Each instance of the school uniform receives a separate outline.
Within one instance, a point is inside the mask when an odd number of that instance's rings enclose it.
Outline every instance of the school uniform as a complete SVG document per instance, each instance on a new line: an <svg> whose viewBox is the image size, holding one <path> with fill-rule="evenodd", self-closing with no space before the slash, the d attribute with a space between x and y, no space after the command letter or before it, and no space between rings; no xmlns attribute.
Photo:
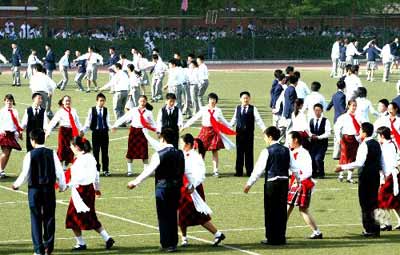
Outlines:
<svg viewBox="0 0 400 255"><path fill-rule="evenodd" d="M92 132L92 138L93 154L97 162L96 167L99 172L102 164L103 173L109 173L109 155L108 151L109 145L109 136L110 118L108 113L108 109L105 107L100 108L100 107L95 106L90 108L83 128L83 132L86 132L90 129ZM100 150L102 155L100 162Z"/></svg>
<svg viewBox="0 0 400 255"><path fill-rule="evenodd" d="M344 70L346 66L346 46L344 45L340 45L339 52L339 64L340 70L341 68L344 72Z"/></svg>
<svg viewBox="0 0 400 255"><path fill-rule="evenodd" d="M22 172L12 186L18 188L26 182L28 183L28 195L31 223L31 234L35 254L44 254L46 248L48 254L51 254L54 248L55 232L55 210L56 206L55 183L57 178L60 191L64 191L66 187L65 179L63 169L59 160L55 152L50 149L44 147L44 145L39 145L25 155L23 162Z"/></svg>
<svg viewBox="0 0 400 255"><path fill-rule="evenodd" d="M304 101L304 105L302 110L306 111L307 109L307 116L309 120L315 116L314 111L314 106L317 104L321 104L323 108L322 110L325 110L327 106L327 104L324 96L320 93L316 91L312 91L305 99Z"/></svg>
<svg viewBox="0 0 400 255"><path fill-rule="evenodd" d="M124 115L125 111L125 106L127 102L128 98L128 93L130 89L130 81L129 77L124 71L120 70L119 70L107 84L102 87L102 89L112 88L110 90L114 91L113 98L113 106L114 114L116 119L120 118Z"/></svg>
<svg viewBox="0 0 400 255"><path fill-rule="evenodd" d="M157 101L162 99L162 85L165 74L167 71L167 65L165 64L159 59L155 64L153 68L152 83L151 91L152 99Z"/></svg>
<svg viewBox="0 0 400 255"><path fill-rule="evenodd" d="M175 94L176 98L176 106L180 109L182 109L183 99L183 83L185 79L184 76L183 69L179 67L173 67L175 68L170 68L168 71L168 79L167 83L168 89L168 93L171 93Z"/></svg>
<svg viewBox="0 0 400 255"><path fill-rule="evenodd" d="M341 42L337 41L333 44L331 51L331 53L332 67L330 76L332 77L336 77L338 73L337 71L338 67L338 65L340 54L340 43Z"/></svg>
<svg viewBox="0 0 400 255"><path fill-rule="evenodd" d="M52 50L48 50L44 59L44 66L46 70L46 74L51 78L52 78L52 74L53 72L56 68L56 61L55 56Z"/></svg>
<svg viewBox="0 0 400 255"><path fill-rule="evenodd" d="M384 70L383 77L382 81L386 82L389 81L390 71L391 66L393 61L394 61L394 56L392 55L391 50L390 44L386 44L382 49L381 53L383 66Z"/></svg>
<svg viewBox="0 0 400 255"><path fill-rule="evenodd" d="M114 65L119 62L120 59L118 55L116 54L111 54L109 58L104 64L105 65L108 67L109 75L109 80L111 80L115 73L114 69Z"/></svg>
<svg viewBox="0 0 400 255"><path fill-rule="evenodd" d="M379 58L380 52L374 47L376 46L370 46L369 48L364 51L364 52L367 56L367 70L376 70L377 68L376 59Z"/></svg>
<svg viewBox="0 0 400 255"><path fill-rule="evenodd" d="M273 126L278 127L278 124L280 120L283 110L283 99L284 91L287 87L287 85L281 84L279 81L277 85L276 85L274 90L271 89L271 101L270 103L271 109L278 109L278 110L275 114L274 112L272 118L273 116L272 124Z"/></svg>
<svg viewBox="0 0 400 255"><path fill-rule="evenodd" d="M392 118L392 117L388 115L382 117L377 120L378 123L376 123L374 124L374 128L375 130L380 127L385 126L383 127L387 127L390 129L393 140L396 144L398 149L399 147L400 149L400 118L396 116L397 117Z"/></svg>
<svg viewBox="0 0 400 255"><path fill-rule="evenodd" d="M183 125L183 116L181 110L177 107L174 106L171 108L165 105L159 111L157 118L157 132L160 133L167 128L169 128L173 130L175 134L174 141L170 143L176 148L178 148L179 136L179 130Z"/></svg>
<svg viewBox="0 0 400 255"><path fill-rule="evenodd" d="M204 105L203 102L203 96L204 96L209 85L209 77L208 68L205 63L203 63L198 66L199 71L199 77L200 83L199 87L198 100L200 107ZM193 100L195 100L194 98Z"/></svg>
<svg viewBox="0 0 400 255"><path fill-rule="evenodd" d="M15 48L12 52L11 62L12 68L13 86L20 86L21 84L20 74L20 70L22 59L22 57L21 52L19 48Z"/></svg>
<svg viewBox="0 0 400 255"><path fill-rule="evenodd" d="M270 91L270 108L273 109L275 108L275 103L279 96L280 96L281 92L282 91L277 91L278 87L279 87L279 83L278 79L274 79L272 82L271 88Z"/></svg>
<svg viewBox="0 0 400 255"><path fill-rule="evenodd" d="M18 116L18 112L16 109L12 108L3 107L0 111L0 146L12 149L15 149L19 151L22 150L21 146L19 145L17 140L19 136L19 133L23 131L20 125Z"/></svg>
<svg viewBox="0 0 400 255"><path fill-rule="evenodd" d="M130 88L130 90L128 94L128 98L126 103L124 108L129 110L135 107L138 107L139 103L139 98L141 94L140 90L141 76L139 76L132 72L132 73L129 74Z"/></svg>
<svg viewBox="0 0 400 255"><path fill-rule="evenodd" d="M86 68L86 79L90 81L96 81L97 79L98 65L102 65L103 63L103 57L96 53L92 52L90 53L86 53L76 59L77 61L82 60L86 60L87 65Z"/></svg>
<svg viewBox="0 0 400 255"><path fill-rule="evenodd" d="M49 117L52 117L53 114L51 110L52 96L51 96L54 92L56 88L56 84L49 76L44 74L40 72L36 72L31 78L29 82L29 87L31 90L32 94L37 93L39 93L42 97L42 102L41 107L45 109Z"/></svg>
<svg viewBox="0 0 400 255"><path fill-rule="evenodd" d="M80 60L76 61L77 71L76 75L75 76L74 80L80 90L83 91L84 89L82 85L82 81L85 76L86 72L86 60L82 59L84 60Z"/></svg>
<svg viewBox="0 0 400 255"><path fill-rule="evenodd" d="M302 138L302 146L308 150L310 149L310 145L309 138L311 135L309 127L309 123L305 114L301 111L300 110L296 116L294 111L291 115L290 124L287 129L286 132L286 137L288 137L289 133L293 131L299 132ZM288 143L289 141L287 138L286 142L286 146L290 147Z"/></svg>
<svg viewBox="0 0 400 255"><path fill-rule="evenodd" d="M356 113L355 113L358 119L359 118L362 123L365 122L370 122L369 116L369 112L370 113L376 117L380 116L379 115L379 114L374 108L371 102L371 101L366 98L357 97L356 100L357 104Z"/></svg>
<svg viewBox="0 0 400 255"><path fill-rule="evenodd" d="M28 79L30 79L32 77L33 73L33 68L35 64L40 63L41 65L41 62L36 55L31 55L33 54L29 55L27 62L27 69L25 74L25 78Z"/></svg>
<svg viewBox="0 0 400 255"><path fill-rule="evenodd" d="M346 112L346 97L343 91L342 90L338 90L334 95L333 93L331 100L326 109L327 109L328 112L333 106L334 110L334 122L335 124L339 116Z"/></svg>
<svg viewBox="0 0 400 255"><path fill-rule="evenodd" d="M297 98L303 99L304 100L311 92L306 83L300 80L298 80L297 84L295 89L296 89Z"/></svg>
<svg viewBox="0 0 400 255"><path fill-rule="evenodd" d="M26 131L26 148L28 152L32 150L33 150L33 148L30 141L30 133L32 130L39 129L43 129L43 130L47 127L48 121L47 115L46 114L45 109L39 106L31 106L26 109L23 117L21 121L22 128L27 130Z"/></svg>
<svg viewBox="0 0 400 255"><path fill-rule="evenodd" d="M347 164L356 161L356 154L359 144L358 140L357 140L360 133L361 123L359 119L354 115L349 114L351 113L345 113L340 116L335 124L334 129L335 131L336 141L340 141L340 157L339 164Z"/></svg>
<svg viewBox="0 0 400 255"><path fill-rule="evenodd" d="M297 94L295 88L295 86L291 85L289 85L284 92L284 98L283 111L282 116L287 119L290 119L291 115L294 110L294 105L295 101L297 98Z"/></svg>
<svg viewBox="0 0 400 255"><path fill-rule="evenodd" d="M381 161L382 153L381 148L379 143L368 136L361 144L357 151L356 160L352 163L347 164L340 166L344 170L359 168L358 173L359 178L358 187L358 191L359 201L362 213L362 221L365 232L364 233L365 236L379 236L380 231L380 227L376 222L374 215L374 210L378 208L378 193L380 181L379 172L382 168Z"/></svg>
<svg viewBox="0 0 400 255"><path fill-rule="evenodd" d="M362 83L359 77L355 74L352 74L348 76L344 79L346 85L345 89L346 101L347 102L351 99L355 99L357 95L358 94L356 94L359 87L363 87Z"/></svg>
<svg viewBox="0 0 400 255"><path fill-rule="evenodd" d="M62 80L56 86L62 90L64 90L67 84L69 79L68 76L68 70L70 67L70 65L69 56L65 55L60 59L59 64L59 70L62 76Z"/></svg>
<svg viewBox="0 0 400 255"><path fill-rule="evenodd" d="M315 135L318 139L311 139L310 144L310 153L312 161L312 173L313 177L324 177L325 175L324 162L325 156L328 146L328 139L331 133L331 125L329 120L323 116L319 118L312 118L309 123L311 135Z"/></svg>
<svg viewBox="0 0 400 255"><path fill-rule="evenodd" d="M236 162L235 164L236 176L243 176L243 166L246 165L246 172L247 176L250 176L253 170L254 164L254 136L255 122L263 132L266 128L265 125L256 107L252 105L238 105L235 110L233 117L230 123L230 127L236 125Z"/></svg>

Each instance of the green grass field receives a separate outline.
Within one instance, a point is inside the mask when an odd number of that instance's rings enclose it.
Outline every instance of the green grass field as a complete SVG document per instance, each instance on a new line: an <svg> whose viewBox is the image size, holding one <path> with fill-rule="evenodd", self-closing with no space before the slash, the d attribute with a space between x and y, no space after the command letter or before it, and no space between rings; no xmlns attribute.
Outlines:
<svg viewBox="0 0 400 255"><path fill-rule="evenodd" d="M336 163L331 158L331 149L327 153L326 164L327 179L318 181L310 209L324 235L324 240L307 240L311 232L299 214L295 212L289 220L287 229L288 245L281 247L267 247L258 243L264 236L263 201L263 183L262 179L253 187L250 194L245 195L242 191L247 178L234 177L235 151L223 150L220 154L220 166L221 178L207 177L205 184L207 202L214 211L212 218L216 226L226 234L227 238L220 247L212 247L209 242L214 237L200 227L189 228L190 247L180 249L179 254L366 254L399 254L400 246L400 231L384 232L380 239L365 239L360 236L362 230L360 212L357 196L357 186L345 183L338 183L333 170ZM112 177L101 177L102 198L98 199L96 204L100 221L117 242L111 251L105 251L103 240L93 231L83 232L89 247L83 254L159 254L159 241L154 194L154 181L148 180L134 191L128 191L125 184L132 179L125 176L126 168L125 157L128 129L120 128L117 132L111 134L110 155ZM30 220L26 194L27 186L23 187L19 193L9 189L21 169L24 152L13 152L8 166L6 170L10 178L0 181L0 254L32 254L32 245L30 239ZM210 86L208 92L216 92L221 99L219 104L228 120L232 117L241 90L247 90L251 92L254 104L258 107L266 124L271 124L271 113L268 107L272 71L257 72L247 71L219 71L210 73ZM71 254L71 249L75 242L72 232L64 227L67 207L71 191L59 194L56 215L57 226L55 254ZM71 80L65 92L56 91L53 102L53 110L57 109L54 104L64 94L71 95L73 107L77 108L81 121L84 122L89 107L95 103L95 93L87 94L76 92ZM26 80L21 88L10 87L11 79L10 74L2 74L0 78L0 98L9 92L15 95L18 109L22 118L23 110L31 102ZM303 70L301 78L309 84L316 79L323 84L322 91L328 101L336 89L336 80L329 78L329 71L314 70ZM368 90L368 97L374 104L383 97L391 99L396 95L395 82L384 84L378 81L373 83L367 82L364 75L362 79ZM255 158L265 145L260 130L256 130L255 151ZM57 140L55 131L46 145L55 148ZM134 161L134 170L136 174L142 171L142 162ZM210 154L206 158L208 173L212 172ZM198 124L187 131L195 135L199 133ZM100 85L104 84L108 75L100 74ZM163 103L156 103L154 113L161 107ZM111 95L107 94L109 108L111 108ZM332 121L332 111L327 114ZM379 71L376 81L382 77ZM391 78L397 80L398 74ZM56 81L61 76L55 75Z"/></svg>

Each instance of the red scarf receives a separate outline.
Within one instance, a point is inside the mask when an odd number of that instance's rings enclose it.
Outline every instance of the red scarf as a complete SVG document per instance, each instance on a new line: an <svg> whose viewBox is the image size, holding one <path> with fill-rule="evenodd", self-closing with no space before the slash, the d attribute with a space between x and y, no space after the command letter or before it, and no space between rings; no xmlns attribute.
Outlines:
<svg viewBox="0 0 400 255"><path fill-rule="evenodd" d="M349 112L349 114L352 120L354 127L356 131L356 134L359 135L360 131L360 127L361 129L360 125L356 119L354 114L350 114Z"/></svg>
<svg viewBox="0 0 400 255"><path fill-rule="evenodd" d="M400 135L398 131L396 129L394 125L394 123L396 120L396 119L395 117L392 121L390 118L391 130L391 132L394 137L395 140L398 147L400 144Z"/></svg>
<svg viewBox="0 0 400 255"><path fill-rule="evenodd" d="M77 127L74 119L71 112L73 110L70 108L63 107L64 109L68 114L70 123L72 130L72 136L75 137L79 136L79 131Z"/></svg>
<svg viewBox="0 0 400 255"><path fill-rule="evenodd" d="M223 124L219 122L215 119L214 114L215 110L210 110L209 108L208 112L210 113L210 121L213 128L216 133L220 133L221 132L227 135L236 135L236 132L231 129Z"/></svg>
<svg viewBox="0 0 400 255"><path fill-rule="evenodd" d="M13 109L9 108L8 111L9 111L13 122L18 132L22 132L23 130L20 126L18 121L13 112Z"/></svg>
<svg viewBox="0 0 400 255"><path fill-rule="evenodd" d="M139 108L138 111L140 115L140 121L143 127L150 130L154 132L156 131L156 128L152 127L146 120L144 117L144 113L146 110L141 111Z"/></svg>

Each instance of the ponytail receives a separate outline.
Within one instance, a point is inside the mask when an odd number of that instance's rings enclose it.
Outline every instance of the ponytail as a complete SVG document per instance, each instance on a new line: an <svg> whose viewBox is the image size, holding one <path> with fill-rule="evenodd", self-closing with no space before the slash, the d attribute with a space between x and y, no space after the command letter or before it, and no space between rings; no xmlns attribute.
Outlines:
<svg viewBox="0 0 400 255"><path fill-rule="evenodd" d="M84 137L76 136L73 141L73 145L77 146L80 150L86 153L88 153L92 150L90 142Z"/></svg>

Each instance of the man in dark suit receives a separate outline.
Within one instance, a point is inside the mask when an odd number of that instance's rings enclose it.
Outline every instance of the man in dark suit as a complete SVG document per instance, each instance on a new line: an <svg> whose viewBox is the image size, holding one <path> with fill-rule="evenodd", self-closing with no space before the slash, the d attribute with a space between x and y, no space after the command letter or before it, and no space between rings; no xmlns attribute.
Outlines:
<svg viewBox="0 0 400 255"><path fill-rule="evenodd" d="M50 149L44 147L45 137L45 132L41 129L36 129L30 132L30 139L34 149L27 153L23 161L23 168L21 174L11 187L16 190L27 181L28 185L28 196L31 219L31 228L32 240L34 248L34 254L51 254L54 248L55 232L55 210L56 206L55 183L58 178L59 191L65 191L66 186L63 168L55 152Z"/></svg>
<svg viewBox="0 0 400 255"><path fill-rule="evenodd" d="M21 86L20 74L20 70L22 59L21 51L20 50L17 45L18 44L13 43L11 44L12 50L12 54L11 61L10 61L12 65L12 72L13 82L12 86Z"/></svg>
<svg viewBox="0 0 400 255"><path fill-rule="evenodd" d="M293 75L288 77L289 84L284 93L284 97L283 116L284 118L289 119L291 118L291 115L294 110L294 105L296 98L297 100L296 86L298 81L298 77Z"/></svg>
<svg viewBox="0 0 400 255"><path fill-rule="evenodd" d="M120 59L119 55L118 54L117 55L114 47L110 47L109 50L110 58L103 64L108 67L109 73L109 80L111 80L111 79L115 73L114 66Z"/></svg>
<svg viewBox="0 0 400 255"><path fill-rule="evenodd" d="M327 111L329 111L333 106L334 110L334 123L336 123L337 118L346 111L346 97L344 91L345 87L345 83L344 80L339 80L337 83L337 91L332 97L331 101L328 105L327 107Z"/></svg>
<svg viewBox="0 0 400 255"><path fill-rule="evenodd" d="M46 44L45 47L46 52L46 56L47 57L43 58L44 64L44 66L46 70L46 74L51 78L52 78L52 74L53 72L56 68L56 61L55 56L51 48L51 46L50 44Z"/></svg>
<svg viewBox="0 0 400 255"><path fill-rule="evenodd" d="M282 70L278 69L274 71L274 80L273 80L270 92L270 108L273 109L275 108L275 104L281 92L277 90L279 86L279 77L283 74Z"/></svg>

